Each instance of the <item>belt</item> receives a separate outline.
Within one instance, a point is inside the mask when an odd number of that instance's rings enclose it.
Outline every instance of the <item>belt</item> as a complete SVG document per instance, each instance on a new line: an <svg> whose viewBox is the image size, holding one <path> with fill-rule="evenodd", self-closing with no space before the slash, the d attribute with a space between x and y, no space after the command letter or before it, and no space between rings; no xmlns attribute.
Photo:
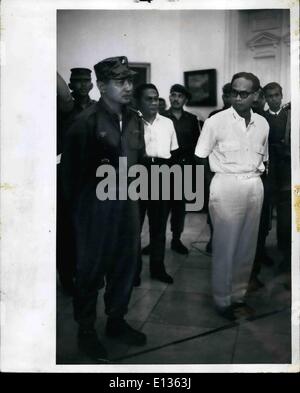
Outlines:
<svg viewBox="0 0 300 393"><path fill-rule="evenodd" d="M148 157L144 157L143 160L144 163L150 165L159 164L157 165L168 164L170 161L170 159L166 159L157 157L152 157L146 156Z"/></svg>
<svg viewBox="0 0 300 393"><path fill-rule="evenodd" d="M261 173L239 173L241 174L235 173L216 173L216 175L221 175L234 177L238 179L247 179L259 177L263 174Z"/></svg>

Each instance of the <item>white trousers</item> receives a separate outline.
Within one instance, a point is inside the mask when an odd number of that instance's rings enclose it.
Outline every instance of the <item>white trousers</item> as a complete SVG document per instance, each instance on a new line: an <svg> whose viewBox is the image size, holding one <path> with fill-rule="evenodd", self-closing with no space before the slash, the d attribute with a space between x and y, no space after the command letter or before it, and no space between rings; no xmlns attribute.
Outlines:
<svg viewBox="0 0 300 393"><path fill-rule="evenodd" d="M213 226L213 232L212 245L213 249L212 260L212 286L214 301L217 307L223 308L229 306L235 302L242 302L246 292L255 256L260 218L263 199L263 186L260 177L254 177L250 175L215 174L211 183L210 188L209 209Z"/></svg>

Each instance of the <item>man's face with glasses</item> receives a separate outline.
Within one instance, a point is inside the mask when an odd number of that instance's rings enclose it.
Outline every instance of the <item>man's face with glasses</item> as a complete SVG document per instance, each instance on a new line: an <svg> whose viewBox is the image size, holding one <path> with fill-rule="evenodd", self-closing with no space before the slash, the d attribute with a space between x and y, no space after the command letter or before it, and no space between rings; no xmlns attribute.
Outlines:
<svg viewBox="0 0 300 393"><path fill-rule="evenodd" d="M253 89L253 84L250 80L242 78L235 79L232 85L231 94L232 105L239 115L249 111L255 98L256 98L257 92L253 92L252 87Z"/></svg>

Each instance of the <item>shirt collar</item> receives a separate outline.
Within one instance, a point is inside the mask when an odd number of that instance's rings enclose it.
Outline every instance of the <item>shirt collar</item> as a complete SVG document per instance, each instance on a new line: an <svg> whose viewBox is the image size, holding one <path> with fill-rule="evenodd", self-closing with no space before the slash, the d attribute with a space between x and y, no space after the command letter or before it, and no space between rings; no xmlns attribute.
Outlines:
<svg viewBox="0 0 300 393"><path fill-rule="evenodd" d="M173 118L177 120L178 120L174 114L172 113L171 108L167 110L166 113ZM181 119L186 115L186 111L183 109L182 108L182 113L180 119Z"/></svg>
<svg viewBox="0 0 300 393"><path fill-rule="evenodd" d="M235 109L231 106L230 108L232 112L232 114L235 120L240 121L245 121L245 119L239 115ZM250 120L249 125L253 123L254 123L254 119L253 115L254 113L252 109L250 107Z"/></svg>
<svg viewBox="0 0 300 393"><path fill-rule="evenodd" d="M160 113L157 113L155 118L152 124L149 122L144 118L143 119L144 123L149 126L151 126L155 123L160 120L161 116L161 115L158 114Z"/></svg>
<svg viewBox="0 0 300 393"><path fill-rule="evenodd" d="M277 115L281 112L282 108L282 107L276 112L274 112L269 109L268 108L269 113L273 115Z"/></svg>

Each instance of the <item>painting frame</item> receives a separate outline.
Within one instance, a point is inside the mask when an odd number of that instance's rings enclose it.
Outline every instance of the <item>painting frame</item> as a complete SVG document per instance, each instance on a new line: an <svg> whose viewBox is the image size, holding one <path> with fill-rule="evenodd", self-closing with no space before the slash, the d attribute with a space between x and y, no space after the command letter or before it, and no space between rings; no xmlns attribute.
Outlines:
<svg viewBox="0 0 300 393"><path fill-rule="evenodd" d="M191 97L188 102L186 106L200 106L206 107L211 106L213 107L217 105L217 78L216 69L205 69L203 70L188 71L184 72L184 82L185 86L189 91L191 93Z"/></svg>

